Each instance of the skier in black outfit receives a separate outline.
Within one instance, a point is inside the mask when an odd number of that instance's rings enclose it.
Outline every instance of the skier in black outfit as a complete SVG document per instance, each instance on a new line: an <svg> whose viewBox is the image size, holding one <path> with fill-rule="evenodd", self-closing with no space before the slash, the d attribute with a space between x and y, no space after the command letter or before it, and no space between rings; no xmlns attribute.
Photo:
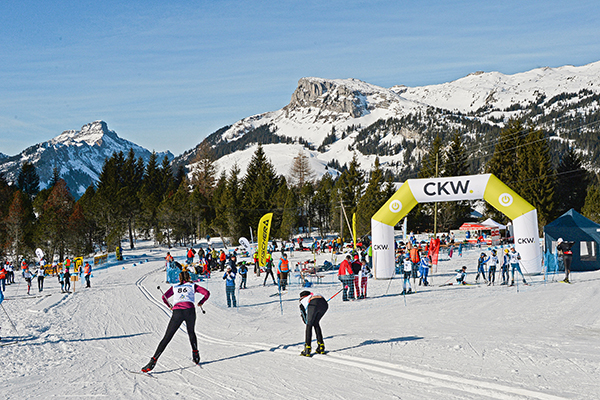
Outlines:
<svg viewBox="0 0 600 400"><path fill-rule="evenodd" d="M314 328L316 334L318 346L316 352L318 354L325 354L325 349L323 335L319 322L328 309L328 303L322 295L314 294L309 291L302 291L300 294L300 305L301 315L306 325L305 338L305 347L301 354L303 356L311 357L312 328Z"/></svg>
<svg viewBox="0 0 600 400"><path fill-rule="evenodd" d="M273 281L274 286L275 285L277 284L274 278L273 269L273 262L272 255L268 253L265 267L266 275L263 284L265 287L268 276L270 275Z"/></svg>
<svg viewBox="0 0 600 400"><path fill-rule="evenodd" d="M192 358L195 365L201 361L197 347L197 338L195 332L195 328L196 314L194 305L195 299L195 293L199 293L204 297L197 305L201 306L208 300L210 293L206 289L192 282L188 271L182 271L179 275L180 283L169 288L162 296L163 301L173 312L164 336L157 348L155 353L148 364L142 368L142 372L150 372L154 367L158 359L184 320L185 322L192 349ZM168 299L173 296L174 305L172 307Z"/></svg>
<svg viewBox="0 0 600 400"><path fill-rule="evenodd" d="M574 242L567 242L560 238L557 241L557 248L559 261L562 257L565 273L564 282L569 283L569 277L572 260L572 247L574 244Z"/></svg>

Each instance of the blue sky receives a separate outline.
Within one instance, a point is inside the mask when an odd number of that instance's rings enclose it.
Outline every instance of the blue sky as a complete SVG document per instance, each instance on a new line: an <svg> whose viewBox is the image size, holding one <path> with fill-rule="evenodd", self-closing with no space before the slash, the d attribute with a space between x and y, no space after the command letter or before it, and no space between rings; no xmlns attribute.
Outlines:
<svg viewBox="0 0 600 400"><path fill-rule="evenodd" d="M195 146L211 133L244 117L283 108L289 101L299 79L306 76L329 78L354 78L385 87L396 85L420 86L451 81L479 70L511 74L545 66L582 65L600 60L600 2L596 1L407 1L182 1L174 2L147 0L111 1L51 1L6 0L0 3L0 152L13 156L33 144L51 139L62 132L101 119L120 136L154 151L170 150L176 155Z"/></svg>

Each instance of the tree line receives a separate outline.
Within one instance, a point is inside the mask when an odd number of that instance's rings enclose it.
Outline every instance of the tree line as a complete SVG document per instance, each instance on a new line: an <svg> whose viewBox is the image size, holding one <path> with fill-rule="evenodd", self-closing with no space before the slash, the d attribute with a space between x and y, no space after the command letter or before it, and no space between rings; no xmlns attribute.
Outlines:
<svg viewBox="0 0 600 400"><path fill-rule="evenodd" d="M231 238L235 246L240 237L250 237L265 213L274 213L270 237L287 240L297 233L316 232L322 237L331 232L341 233L346 241L351 239L350 224L355 213L358 238L369 237L371 217L397 189L392 175L384 172L377 157L369 171L361 170L356 153L348 152L349 159L338 174L327 173L317 180L306 155L299 152L286 175L279 175L259 144L244 172L237 166L217 174L213 149L205 141L187 172L181 166L174 171L166 158L159 160L154 152L147 163L136 157L132 149L126 154L119 152L106 159L97 183L90 186L80 198L75 200L56 169L47 188L41 190L35 166L27 162L22 165L17 181L11 185L0 175L0 224L1 256L15 259L33 257L35 248L41 247L48 258L87 255L100 251L112 251L124 241L133 249L137 239L152 239L156 245L192 245L201 238L218 236ZM572 207L595 221L600 221L600 187L597 177L585 169L580 155L571 146L564 146L558 156L544 131L514 120L508 123L495 141L474 153L465 146L462 135L456 131L447 144L438 136L432 141L416 169L419 178L467 175L478 173L492 173L537 208L541 228ZM457 228L470 217L474 202L420 204L408 214L409 230L434 231L441 232ZM506 217L489 208L486 214L500 222L507 222ZM477 166L479 157L489 160L482 168ZM552 159L559 160L555 167Z"/></svg>

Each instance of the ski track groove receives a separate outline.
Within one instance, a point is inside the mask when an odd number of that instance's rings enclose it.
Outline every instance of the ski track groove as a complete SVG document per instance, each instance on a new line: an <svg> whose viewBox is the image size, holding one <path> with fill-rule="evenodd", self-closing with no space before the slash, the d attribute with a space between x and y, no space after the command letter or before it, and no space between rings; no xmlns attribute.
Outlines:
<svg viewBox="0 0 600 400"><path fill-rule="evenodd" d="M313 355L313 359L323 362L339 364L412 381L453 391L457 390L464 393L469 393L476 396L483 396L494 399L507 400L522 398L530 398L544 400L565 400L566 398L522 388L505 386L497 383L481 381L403 366L382 361L348 355L329 354L325 355ZM293 355L297 355L297 351L271 346L266 344L235 342L211 337L202 333L196 334L206 342L237 347L242 346L253 349ZM151 275L163 269L163 267L150 271L143 275L136 281L136 285L148 300L152 302L169 315L168 309L151 294L143 284L144 280ZM235 389L229 388L199 373L190 372L200 378L235 394L239 394ZM467 340L467 342L473 351L479 356L479 354ZM522 358L518 357L523 364Z"/></svg>

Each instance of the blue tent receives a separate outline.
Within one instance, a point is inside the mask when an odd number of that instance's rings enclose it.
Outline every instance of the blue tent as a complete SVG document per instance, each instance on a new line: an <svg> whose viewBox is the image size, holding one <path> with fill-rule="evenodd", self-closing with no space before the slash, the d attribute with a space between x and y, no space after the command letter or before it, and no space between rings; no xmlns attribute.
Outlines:
<svg viewBox="0 0 600 400"><path fill-rule="evenodd" d="M600 225L583 216L573 209L571 209L561 216L549 224L544 227L545 239L545 246L547 250L556 253L556 241L560 238L566 241L571 241L575 243L572 248L573 252L573 256L571 268L572 271L591 271L600 269L600 260L598 257L598 252L600 241Z"/></svg>

